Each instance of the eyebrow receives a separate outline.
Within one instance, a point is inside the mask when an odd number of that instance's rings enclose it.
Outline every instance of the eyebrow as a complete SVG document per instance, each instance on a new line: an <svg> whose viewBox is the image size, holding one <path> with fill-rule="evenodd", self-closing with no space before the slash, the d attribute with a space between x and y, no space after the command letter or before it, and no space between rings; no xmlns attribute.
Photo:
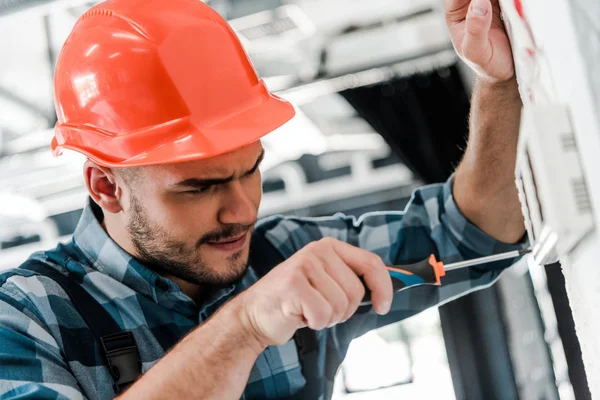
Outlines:
<svg viewBox="0 0 600 400"><path fill-rule="evenodd" d="M227 177L221 178L190 178L179 182L174 185L175 188L180 188L184 187L189 188L205 188L209 186L226 184L232 181L236 176L232 175ZM252 168L245 172L242 176L248 175L256 171L260 165L264 158L265 153L264 148Z"/></svg>

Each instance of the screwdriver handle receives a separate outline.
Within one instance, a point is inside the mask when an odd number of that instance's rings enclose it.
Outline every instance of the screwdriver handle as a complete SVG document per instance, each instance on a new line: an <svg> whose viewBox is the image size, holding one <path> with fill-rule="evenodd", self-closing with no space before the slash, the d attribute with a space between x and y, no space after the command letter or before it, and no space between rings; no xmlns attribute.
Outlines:
<svg viewBox="0 0 600 400"><path fill-rule="evenodd" d="M434 285L439 286L441 283L441 277L445 275L444 264L440 261L438 261L433 253L430 257L414 264L393 266L387 268L392 280L394 294L409 287L421 285ZM360 306L371 305L370 292L367 288L366 294Z"/></svg>

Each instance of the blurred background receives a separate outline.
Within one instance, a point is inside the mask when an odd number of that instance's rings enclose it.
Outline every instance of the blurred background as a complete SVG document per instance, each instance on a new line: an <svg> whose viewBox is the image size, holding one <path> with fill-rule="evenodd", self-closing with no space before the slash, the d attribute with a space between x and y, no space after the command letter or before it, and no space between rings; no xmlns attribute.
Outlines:
<svg viewBox="0 0 600 400"><path fill-rule="evenodd" d="M421 185L446 180L460 161L468 135L468 116L472 75L455 55L444 22L441 0L215 0L207 2L231 22L269 88L295 104L299 115L264 140L267 153L263 168L265 196L260 211L262 217L278 213L302 216L322 216L340 212L357 215L370 211L403 209L413 189ZM560 268L529 265L525 259L506 273L498 285L362 337L354 341L337 378L335 399L586 399L590 397ZM0 0L0 270L17 266L34 251L49 248L72 235L87 195L81 172L83 157L69 152L54 160L48 148L56 119L52 97L52 72L61 47L76 19L96 2L72 0Z"/></svg>

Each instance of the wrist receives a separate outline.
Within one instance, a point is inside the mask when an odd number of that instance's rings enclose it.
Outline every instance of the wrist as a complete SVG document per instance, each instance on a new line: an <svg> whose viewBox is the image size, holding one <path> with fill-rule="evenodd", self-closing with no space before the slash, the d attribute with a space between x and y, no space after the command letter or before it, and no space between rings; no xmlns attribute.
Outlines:
<svg viewBox="0 0 600 400"><path fill-rule="evenodd" d="M518 97L520 100L520 95L518 89L518 84L517 80L515 76L507 80L501 81L492 81L478 76L476 78L476 82L475 89L487 93L492 93L495 95L502 95L512 97Z"/></svg>
<svg viewBox="0 0 600 400"><path fill-rule="evenodd" d="M227 313L226 318L235 321L236 329L239 333L239 339L241 343L258 357L267 347L260 338L253 322L247 310L245 303L243 294L233 299L225 305L224 310Z"/></svg>

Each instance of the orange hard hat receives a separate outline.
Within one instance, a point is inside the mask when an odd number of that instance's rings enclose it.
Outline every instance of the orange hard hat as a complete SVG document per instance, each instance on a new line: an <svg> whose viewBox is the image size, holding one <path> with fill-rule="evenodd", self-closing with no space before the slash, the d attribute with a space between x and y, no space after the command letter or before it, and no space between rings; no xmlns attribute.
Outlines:
<svg viewBox="0 0 600 400"><path fill-rule="evenodd" d="M235 33L221 16L199 0L110 0L96 6L84 14L77 22L60 53L54 77L56 107L58 118L51 147L56 156L65 148L80 152L101 165L109 167L128 167L179 162L201 159L225 153L254 142L294 117L294 108L286 101L270 93L258 76Z"/></svg>

